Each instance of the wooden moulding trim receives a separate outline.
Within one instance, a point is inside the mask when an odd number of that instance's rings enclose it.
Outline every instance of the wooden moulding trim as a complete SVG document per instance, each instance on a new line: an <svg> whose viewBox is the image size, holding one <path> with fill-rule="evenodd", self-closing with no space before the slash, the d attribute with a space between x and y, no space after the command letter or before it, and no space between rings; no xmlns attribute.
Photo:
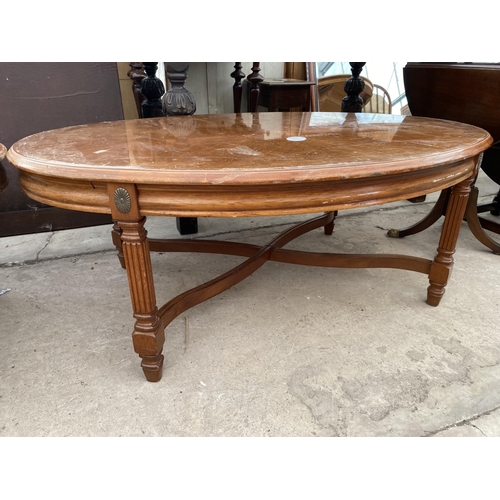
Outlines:
<svg viewBox="0 0 500 500"><path fill-rule="evenodd" d="M192 187L143 185L138 187L140 208L143 215L163 215L205 217L226 217L315 213L322 211L330 211L381 204L407 199L438 191L452 186L470 177L475 170L475 161L470 159L454 165L429 170L426 175L410 173L378 177L355 181L351 180L317 183L297 183L285 185L273 185L248 187L216 186Z"/></svg>
<svg viewBox="0 0 500 500"><path fill-rule="evenodd" d="M349 179L333 181L259 185L254 186L222 185L183 186L147 184L138 185L138 203L141 216L156 215L161 216L226 217L312 213L381 204L415 197L445 189L471 177L475 168L475 158L453 164L431 168L426 171L400 173L357 180ZM107 184L103 182L60 179L21 172L20 179L23 190L29 197L51 206L87 212L111 213Z"/></svg>
<svg viewBox="0 0 500 500"><path fill-rule="evenodd" d="M86 212L99 213L111 213L106 183L86 181L72 181L31 174L20 171L19 176L20 183L23 191L26 195L35 200L48 205L61 208Z"/></svg>

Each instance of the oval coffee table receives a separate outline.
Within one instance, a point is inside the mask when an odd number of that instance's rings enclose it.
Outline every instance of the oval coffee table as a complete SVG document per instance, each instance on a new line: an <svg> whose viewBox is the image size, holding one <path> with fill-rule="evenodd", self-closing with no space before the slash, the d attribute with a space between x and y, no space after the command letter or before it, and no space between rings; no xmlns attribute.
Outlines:
<svg viewBox="0 0 500 500"><path fill-rule="evenodd" d="M148 381L159 381L162 375L164 330L169 323L184 311L240 282L268 260L305 265L362 268L399 268L426 274L430 278L426 302L437 307L453 267L453 255L472 182L476 177L481 153L491 145L492 139L486 131L469 125L434 119L374 114L314 113L258 113L241 114L184 116L112 122L71 127L36 134L16 142L8 152L8 160L19 169L21 186L27 195L40 202L68 209L111 214L115 222L112 234L122 264L127 270L134 318L133 343ZM323 227L326 234L332 234L335 213L339 210L380 204L412 198L453 187L436 255L433 260L403 255L334 254L286 250L284 246L298 236L313 229ZM179 240L149 240L144 226L146 216L199 217L234 217L320 213L321 214L288 230L263 247L233 242ZM223 275L176 297L158 308L149 251L211 252L243 256L248 259Z"/></svg>

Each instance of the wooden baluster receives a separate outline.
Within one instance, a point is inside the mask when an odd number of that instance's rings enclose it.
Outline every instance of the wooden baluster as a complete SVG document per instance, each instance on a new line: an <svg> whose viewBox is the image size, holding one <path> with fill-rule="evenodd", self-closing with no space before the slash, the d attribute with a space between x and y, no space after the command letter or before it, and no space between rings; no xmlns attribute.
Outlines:
<svg viewBox="0 0 500 500"><path fill-rule="evenodd" d="M259 85L264 79L260 74L261 67L259 67L260 63L258 62L253 62L252 73L247 77L247 81L251 84L249 91L248 100L248 112L256 112L258 108L259 97L260 93Z"/></svg>
<svg viewBox="0 0 500 500"><path fill-rule="evenodd" d="M193 94L185 88L185 82L188 76L189 63L182 62L180 63L167 63L167 77L171 85L171 89L168 90L163 99L165 110L167 116L184 115L191 115L195 113L196 109L196 103Z"/></svg>
<svg viewBox="0 0 500 500"><path fill-rule="evenodd" d="M161 99L165 92L165 88L163 83L156 75L158 64L157 62L144 62L143 65L147 76L142 80L140 89L145 99L141 104L142 116L144 118L160 117L165 116L162 100Z"/></svg>
<svg viewBox="0 0 500 500"><path fill-rule="evenodd" d="M143 79L147 76L142 62L132 62L128 65L132 68L128 71L127 76L133 81L132 86L133 93L137 109L139 118L142 118L142 112L141 105L144 100L144 96L141 92L141 84Z"/></svg>
<svg viewBox="0 0 500 500"><path fill-rule="evenodd" d="M241 80L245 78L245 74L241 71L242 67L241 62L236 62L234 67L235 71L232 72L230 76L235 80L233 87L233 97L234 113L240 113L241 111L242 89L242 85Z"/></svg>
<svg viewBox="0 0 500 500"><path fill-rule="evenodd" d="M350 62L352 77L347 80L345 84L344 89L347 95L343 98L341 110L343 112L362 112L363 101L359 94L364 90L365 83L359 76L366 62Z"/></svg>

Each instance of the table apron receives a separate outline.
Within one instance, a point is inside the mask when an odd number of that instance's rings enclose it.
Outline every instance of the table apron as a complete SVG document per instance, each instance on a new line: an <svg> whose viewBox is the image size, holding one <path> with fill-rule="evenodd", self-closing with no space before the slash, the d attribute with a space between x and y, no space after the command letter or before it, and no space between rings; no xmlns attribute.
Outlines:
<svg viewBox="0 0 500 500"><path fill-rule="evenodd" d="M141 216L241 217L246 216L286 215L338 210L388 203L431 193L453 186L474 175L477 161L476 157L449 164L411 171L363 178L326 180L322 181L278 184L234 185L202 184L198 185L136 184L140 212ZM44 176L20 170L20 183L25 194L41 203L62 208L87 212L110 213L110 201L106 181L78 180ZM116 182L112 184L122 186L126 189L131 184Z"/></svg>

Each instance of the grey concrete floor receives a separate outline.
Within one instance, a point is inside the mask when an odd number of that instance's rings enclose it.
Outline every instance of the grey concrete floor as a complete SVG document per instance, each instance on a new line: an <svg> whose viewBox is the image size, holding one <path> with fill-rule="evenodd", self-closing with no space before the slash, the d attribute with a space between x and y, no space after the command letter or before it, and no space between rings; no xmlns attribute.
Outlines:
<svg viewBox="0 0 500 500"><path fill-rule="evenodd" d="M108 226L36 234L0 239L0 290L11 289L0 297L0 436L500 436L500 330L498 319L500 300L500 258L475 240L464 222L459 238L453 273L440 305L436 309L426 304L427 276L407 271L380 269L325 269L268 262L242 283L181 315L166 329L164 376L158 384L146 382L130 339L133 323L126 274L116 258ZM423 205L404 202L339 213L333 236L326 236L318 229L294 241L289 247L332 252L402 253L434 258L442 222L419 234L399 240L385 237L386 229L404 227L420 219L430 209L437 196L431 194ZM231 268L242 260L236 257L200 254L152 254L158 304ZM310 216L243 219L201 219L198 237L265 243L294 222ZM151 237L178 237L173 218L150 218L146 224ZM498 187L482 175L478 181L482 201L491 200Z"/></svg>

